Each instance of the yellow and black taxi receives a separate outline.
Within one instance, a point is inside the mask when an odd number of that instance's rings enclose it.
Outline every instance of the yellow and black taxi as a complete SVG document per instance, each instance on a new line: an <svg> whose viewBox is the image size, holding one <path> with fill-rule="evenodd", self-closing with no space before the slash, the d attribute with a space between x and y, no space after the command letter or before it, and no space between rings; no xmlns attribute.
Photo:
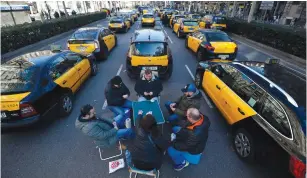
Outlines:
<svg viewBox="0 0 307 178"><path fill-rule="evenodd" d="M197 20L199 23L200 21L202 17L202 16L198 14L190 14L189 13L188 18Z"/></svg>
<svg viewBox="0 0 307 178"><path fill-rule="evenodd" d="M9 128L29 125L35 123L43 118L48 112L53 110L60 114L60 116L66 116L70 114L73 109L73 96L84 82L92 75L96 75L98 70L97 64L94 56L92 55L86 56L66 50L67 51L57 51L45 50L25 54L12 59L9 61L1 65L1 103L0 107L1 113L1 128Z"/></svg>
<svg viewBox="0 0 307 178"><path fill-rule="evenodd" d="M127 33L131 26L131 24L128 18L127 18L123 16L115 16L117 17L112 17L109 22L108 28L112 31L119 32L117 31L121 31Z"/></svg>
<svg viewBox="0 0 307 178"><path fill-rule="evenodd" d="M150 69L154 71L158 72L159 77L163 79L167 79L171 77L173 68L173 60L172 56L171 51L168 45L167 39L162 30L156 29L143 29L141 30L137 30L134 34L127 54L126 65L126 69L127 73L130 78L135 78L140 75L140 72L145 69Z"/></svg>
<svg viewBox="0 0 307 178"><path fill-rule="evenodd" d="M132 12L128 12L125 14L123 15L128 19L129 23L130 21L131 27L135 22L134 18L135 20L134 15Z"/></svg>
<svg viewBox="0 0 307 178"><path fill-rule="evenodd" d="M178 38L182 38L181 37L190 33L192 33L198 30L199 30L199 28L197 20L189 19L179 18L176 22L173 27L173 32L175 32L176 33Z"/></svg>
<svg viewBox="0 0 307 178"><path fill-rule="evenodd" d="M190 49L195 53L197 54L197 58L199 61L206 60L218 59L229 60L233 60L236 58L238 49L236 43L224 32L219 30L213 29L199 29L201 30L195 32L191 34L186 37L185 44L186 48Z"/></svg>
<svg viewBox="0 0 307 178"><path fill-rule="evenodd" d="M202 28L213 28L221 30L223 30L227 28L226 22L226 18L222 16L216 15L207 15L203 17L200 22L199 26Z"/></svg>
<svg viewBox="0 0 307 178"><path fill-rule="evenodd" d="M161 19L162 19L167 16L168 19L170 19L173 13L173 11L174 10L169 9L165 10L162 14Z"/></svg>
<svg viewBox="0 0 307 178"><path fill-rule="evenodd" d="M289 167L294 176L298 178L305 177L306 173L306 81L302 75L279 64L278 60L274 59L270 59L265 62L242 61L240 62L210 61L204 61L199 63L195 75L195 82L198 87L203 89L212 100L232 129L233 133L232 143L236 154L243 160L252 162L260 158L264 155L269 155L274 152L279 148L289 155Z"/></svg>
<svg viewBox="0 0 307 178"><path fill-rule="evenodd" d="M132 10L131 13L134 19L134 23L135 22L138 20L138 15L139 17L138 12L137 10Z"/></svg>
<svg viewBox="0 0 307 178"><path fill-rule="evenodd" d="M186 18L185 17L184 15L174 15L174 13L171 17L170 22L170 28L173 28L174 24L176 23L178 19L182 18Z"/></svg>
<svg viewBox="0 0 307 178"><path fill-rule="evenodd" d="M67 42L67 48L72 51L77 53L81 53L86 55L93 54L96 58L98 60L105 60L108 58L109 54L113 48L117 45L117 38L115 34L113 32L106 28L102 27L88 27L86 28L81 28L76 31L70 38Z"/></svg>
<svg viewBox="0 0 307 178"><path fill-rule="evenodd" d="M151 13L146 13L148 14L144 14L142 17L141 24L143 26L153 26L154 28L155 24L155 18L153 14Z"/></svg>

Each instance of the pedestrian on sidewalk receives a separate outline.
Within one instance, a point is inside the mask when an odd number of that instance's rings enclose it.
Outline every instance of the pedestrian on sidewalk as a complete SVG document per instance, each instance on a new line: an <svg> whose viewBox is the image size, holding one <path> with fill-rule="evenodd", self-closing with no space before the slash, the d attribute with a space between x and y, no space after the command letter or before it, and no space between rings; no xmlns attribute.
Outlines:
<svg viewBox="0 0 307 178"><path fill-rule="evenodd" d="M137 169L149 171L155 169L160 170L164 153L169 146L169 143L163 138L161 133L158 127L155 119L153 115L149 111L144 117L142 110L138 111L138 116L137 121L139 121L136 127L136 136L131 145L132 146L128 146L128 149L131 153L131 159L132 163Z"/></svg>
<svg viewBox="0 0 307 178"><path fill-rule="evenodd" d="M117 141L121 139L131 139L134 137L134 133L132 129L130 128L118 128L118 123L121 123L123 118L119 115L113 119L101 118L96 116L96 113L94 107L88 104L81 108L80 116L76 119L75 126L76 128L80 130L86 135L94 139L97 146L102 147L109 147L116 144Z"/></svg>
<svg viewBox="0 0 307 178"><path fill-rule="evenodd" d="M123 82L120 76L116 76L112 78L108 83L105 90L105 96L107 101L108 107L115 115L116 116L120 115L124 116L125 109L132 109L132 102L127 98L130 96L130 92L129 90Z"/></svg>
<svg viewBox="0 0 307 178"><path fill-rule="evenodd" d="M173 132L171 138L172 142L172 146L168 147L168 154L174 162L174 170L179 171L186 167L190 164L198 164L201 158L201 156L205 148L208 136L208 131L210 126L210 122L208 118L200 113L198 109L194 108L190 108L187 112L186 117L186 122L180 126L176 126L172 128Z"/></svg>
<svg viewBox="0 0 307 178"><path fill-rule="evenodd" d="M162 82L154 75L150 69L146 69L144 72L144 73L137 81L135 85L135 92L136 90L138 97L139 95L138 101L145 101L147 100L156 101L154 100L158 101L158 98L163 89Z"/></svg>
<svg viewBox="0 0 307 178"><path fill-rule="evenodd" d="M200 92L193 83L187 85L182 89L180 90L184 93L183 94L176 102L168 101L165 103L165 107L166 107L170 115L168 121L172 122L173 121L177 121L177 120L185 117L186 115L187 110L190 108L195 108L200 109L200 105L201 97L202 96Z"/></svg>

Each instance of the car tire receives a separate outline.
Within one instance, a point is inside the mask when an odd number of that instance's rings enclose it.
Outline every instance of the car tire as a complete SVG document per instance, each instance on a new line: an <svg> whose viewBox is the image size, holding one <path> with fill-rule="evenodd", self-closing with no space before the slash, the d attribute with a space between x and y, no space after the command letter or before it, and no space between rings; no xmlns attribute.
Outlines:
<svg viewBox="0 0 307 178"><path fill-rule="evenodd" d="M235 134L232 141L234 149L239 158L244 161L251 163L255 162L256 158L256 143L253 137L243 128L240 128L235 131Z"/></svg>
<svg viewBox="0 0 307 178"><path fill-rule="evenodd" d="M96 76L98 72L98 69L99 71L98 65L96 61L93 61L91 68L91 76Z"/></svg>
<svg viewBox="0 0 307 178"><path fill-rule="evenodd" d="M104 46L103 49L103 55L102 60L107 60L109 55L109 52L106 46Z"/></svg>
<svg viewBox="0 0 307 178"><path fill-rule="evenodd" d="M179 29L177 32L177 37L180 38L181 38L181 35Z"/></svg>
<svg viewBox="0 0 307 178"><path fill-rule="evenodd" d="M118 44L116 43L118 43L117 38L115 35L115 42L114 46L115 48Z"/></svg>
<svg viewBox="0 0 307 178"><path fill-rule="evenodd" d="M72 113L73 107L73 96L71 92L67 92L63 93L60 97L59 102L59 113L60 117L64 117L70 115L71 111Z"/></svg>
<svg viewBox="0 0 307 178"><path fill-rule="evenodd" d="M130 79L136 79L137 77L131 73L127 71L127 74Z"/></svg>
<svg viewBox="0 0 307 178"><path fill-rule="evenodd" d="M203 72L201 71L197 71L195 75L195 81L194 79L195 86L199 89L203 88L202 87L203 76Z"/></svg>
<svg viewBox="0 0 307 178"><path fill-rule="evenodd" d="M199 49L197 52L197 60L199 61L203 61L204 60L204 56L203 52Z"/></svg>
<svg viewBox="0 0 307 178"><path fill-rule="evenodd" d="M186 38L185 42L185 46L188 50L189 49L188 44L188 39Z"/></svg>

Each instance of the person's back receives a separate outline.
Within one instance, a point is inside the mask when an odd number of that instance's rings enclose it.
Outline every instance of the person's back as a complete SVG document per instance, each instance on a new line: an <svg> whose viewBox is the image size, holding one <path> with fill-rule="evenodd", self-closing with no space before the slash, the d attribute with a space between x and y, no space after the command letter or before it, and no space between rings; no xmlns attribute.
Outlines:
<svg viewBox="0 0 307 178"><path fill-rule="evenodd" d="M136 127L137 132L136 139L135 137L133 144L127 149L131 152L132 162L136 168L143 170L147 170L160 169L162 162L163 153L167 148L167 143L162 137L162 136L157 127L156 122L153 116L149 114L142 118L142 114L139 114L138 119L140 119L140 122L139 127Z"/></svg>

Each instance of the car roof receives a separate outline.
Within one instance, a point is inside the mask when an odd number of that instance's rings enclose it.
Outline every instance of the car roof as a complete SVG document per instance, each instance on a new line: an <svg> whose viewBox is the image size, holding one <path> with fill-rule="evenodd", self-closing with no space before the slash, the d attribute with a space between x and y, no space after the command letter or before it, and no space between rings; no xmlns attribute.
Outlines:
<svg viewBox="0 0 307 178"><path fill-rule="evenodd" d="M37 51L24 54L16 57L5 63L3 64L9 64L14 61L21 59L25 61L27 61L33 64L34 65L38 66L42 66L44 65L53 58L67 52L67 50L58 52L54 52L50 50L44 50L40 51Z"/></svg>
<svg viewBox="0 0 307 178"><path fill-rule="evenodd" d="M216 29L199 29L200 32L205 33L217 33L228 34L220 30Z"/></svg>
<svg viewBox="0 0 307 178"><path fill-rule="evenodd" d="M162 30L150 29L143 29L135 31L132 42L139 42L150 41L161 42L165 42L165 36Z"/></svg>
<svg viewBox="0 0 307 178"><path fill-rule="evenodd" d="M80 28L76 31L74 33L86 31L95 31L96 30L97 31L103 29L105 29L105 27L83 27L85 28Z"/></svg>
<svg viewBox="0 0 307 178"><path fill-rule="evenodd" d="M199 22L197 20L188 18L182 18L183 23L184 22L186 21L189 22L187 21Z"/></svg>
<svg viewBox="0 0 307 178"><path fill-rule="evenodd" d="M142 14L145 15L153 15L153 13L144 13L146 14Z"/></svg>

